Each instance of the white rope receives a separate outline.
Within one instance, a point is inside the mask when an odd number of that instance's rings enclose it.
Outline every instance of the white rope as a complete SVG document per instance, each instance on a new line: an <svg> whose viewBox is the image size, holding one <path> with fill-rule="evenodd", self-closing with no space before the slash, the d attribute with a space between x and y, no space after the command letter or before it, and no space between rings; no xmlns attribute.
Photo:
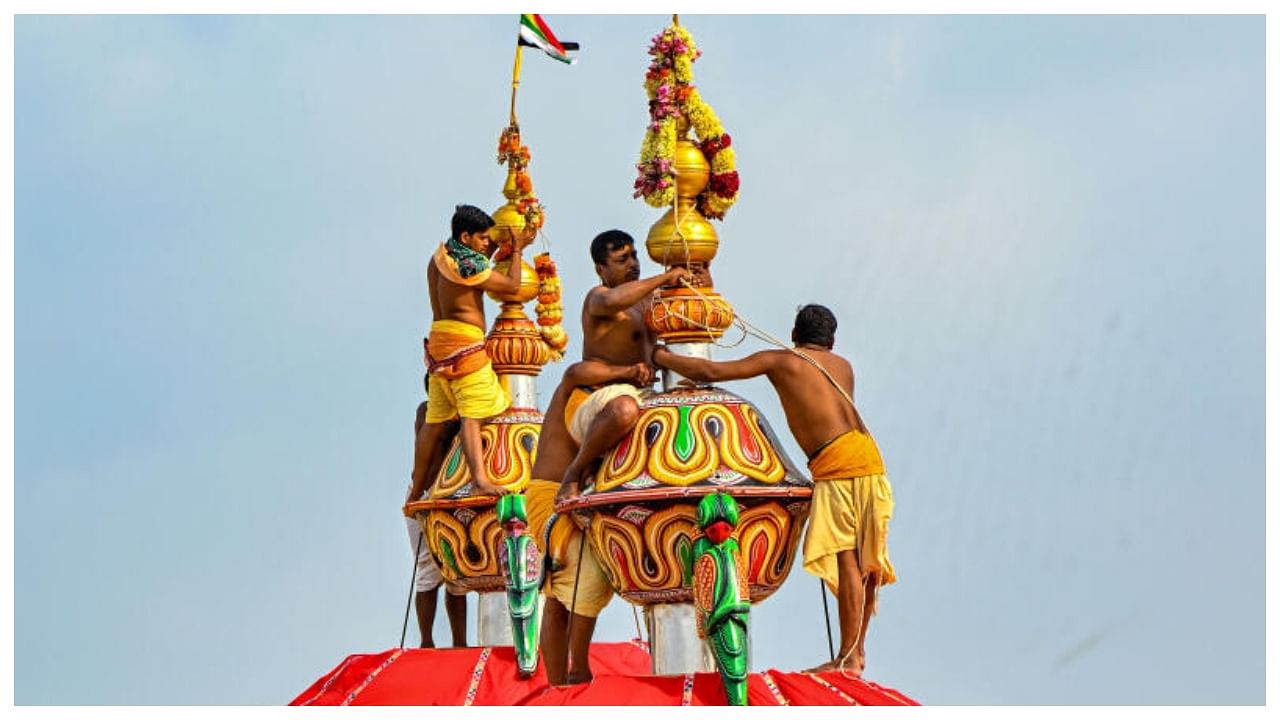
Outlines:
<svg viewBox="0 0 1280 720"><path fill-rule="evenodd" d="M830 382L847 402L856 409L852 398L831 374L827 369L810 356L784 343L748 322L730 305L730 309L733 313L733 322L743 330L743 336L734 344L726 344L719 342L715 334L716 329L706 324L688 317L674 309L670 301L659 295L657 301L666 312L693 326L707 331L709 343L721 348L732 349L742 344L749 334L781 349L787 350L800 357L822 372ZM674 230L672 240L679 238L684 250L684 256L687 263L689 256L689 245L681 230L681 220L679 210L679 193L673 193L672 213ZM681 279L681 284L688 288L709 304L713 301L687 280ZM669 242L665 247L663 258L663 267L669 267L669 254L673 243Z"/></svg>

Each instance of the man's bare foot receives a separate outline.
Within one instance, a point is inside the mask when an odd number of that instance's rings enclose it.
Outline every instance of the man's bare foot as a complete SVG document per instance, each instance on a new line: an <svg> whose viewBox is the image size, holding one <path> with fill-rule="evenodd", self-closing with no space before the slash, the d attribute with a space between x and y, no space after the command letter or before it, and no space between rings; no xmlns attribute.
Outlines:
<svg viewBox="0 0 1280 720"><path fill-rule="evenodd" d="M593 674L588 671L581 673L575 671L568 674L566 681L566 685L574 685L588 683L593 680Z"/></svg>
<svg viewBox="0 0 1280 720"><path fill-rule="evenodd" d="M839 659L826 662L802 672L808 673L819 673L835 671L839 671L855 677L861 677L866 660L859 660L853 657L849 657L844 663L842 667Z"/></svg>
<svg viewBox="0 0 1280 720"><path fill-rule="evenodd" d="M473 484L479 495L494 496L501 496L507 492L503 487L495 485L487 481L474 480Z"/></svg>
<svg viewBox="0 0 1280 720"><path fill-rule="evenodd" d="M575 482L563 482L555 498L554 503L559 504L574 499L580 495L580 486Z"/></svg>
<svg viewBox="0 0 1280 720"><path fill-rule="evenodd" d="M818 673L830 671L837 669L838 661L832 660L821 664L812 668L807 669L801 672L808 673Z"/></svg>

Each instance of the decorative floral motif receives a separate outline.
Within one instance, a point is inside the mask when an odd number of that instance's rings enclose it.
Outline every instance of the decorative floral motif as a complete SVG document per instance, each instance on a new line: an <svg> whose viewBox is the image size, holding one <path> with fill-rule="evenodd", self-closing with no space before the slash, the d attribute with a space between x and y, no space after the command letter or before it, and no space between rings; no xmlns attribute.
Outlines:
<svg viewBox="0 0 1280 720"><path fill-rule="evenodd" d="M672 204L675 197L674 156L678 137L677 120L685 120L698 139L698 145L711 164L711 176L707 189L698 196L695 207L707 218L721 219L736 200L739 188L739 178L731 139L710 106L702 100L692 81L692 64L701 54L689 33L682 26L672 25L654 37L649 52L653 58L646 73L644 85L649 98L650 121L642 145L634 196L643 197L649 205L662 208Z"/></svg>

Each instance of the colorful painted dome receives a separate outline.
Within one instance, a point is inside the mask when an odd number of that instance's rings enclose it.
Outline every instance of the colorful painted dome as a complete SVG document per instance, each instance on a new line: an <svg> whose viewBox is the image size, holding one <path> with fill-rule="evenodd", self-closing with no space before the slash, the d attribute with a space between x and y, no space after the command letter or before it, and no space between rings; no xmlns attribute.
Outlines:
<svg viewBox="0 0 1280 720"><path fill-rule="evenodd" d="M587 533L618 594L634 603L692 602L692 551L697 536L696 507L702 496L719 491L732 495L742 509L735 536L741 548L752 602L759 602L774 592L789 573L808 513L813 484L787 456L767 422L749 400L715 387L677 390L647 397L635 428L604 459L592 486L567 507Z"/></svg>

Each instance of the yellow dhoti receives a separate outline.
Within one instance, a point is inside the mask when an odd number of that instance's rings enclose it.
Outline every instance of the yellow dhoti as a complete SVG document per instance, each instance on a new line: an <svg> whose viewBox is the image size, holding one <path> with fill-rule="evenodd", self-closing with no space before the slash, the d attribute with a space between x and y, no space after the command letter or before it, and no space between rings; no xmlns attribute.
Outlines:
<svg viewBox="0 0 1280 720"><path fill-rule="evenodd" d="M427 349L430 376L428 382L428 402L426 423L440 423L457 417L485 419L499 414L508 408L511 401L507 392L503 389L484 349L484 329L463 322L444 320L432 322Z"/></svg>
<svg viewBox="0 0 1280 720"><path fill-rule="evenodd" d="M855 430L840 436L826 446L809 463L815 486L812 499L810 521L803 548L805 570L822 579L834 592L838 591L837 552L853 550L862 575L873 577L878 586L894 583L897 578L887 553L887 533L894 506L892 492L878 449L870 436Z"/></svg>
<svg viewBox="0 0 1280 720"><path fill-rule="evenodd" d="M554 500L560 486L559 482L533 479L525 490L529 531L544 554L549 555L552 561L550 573L543 591L577 615L596 618L613 597L613 590L606 575L601 568L585 535L568 516L557 516L548 535L547 526L554 512ZM576 602L574 596L575 578L577 583ZM579 557L582 563L581 572L578 568Z"/></svg>

